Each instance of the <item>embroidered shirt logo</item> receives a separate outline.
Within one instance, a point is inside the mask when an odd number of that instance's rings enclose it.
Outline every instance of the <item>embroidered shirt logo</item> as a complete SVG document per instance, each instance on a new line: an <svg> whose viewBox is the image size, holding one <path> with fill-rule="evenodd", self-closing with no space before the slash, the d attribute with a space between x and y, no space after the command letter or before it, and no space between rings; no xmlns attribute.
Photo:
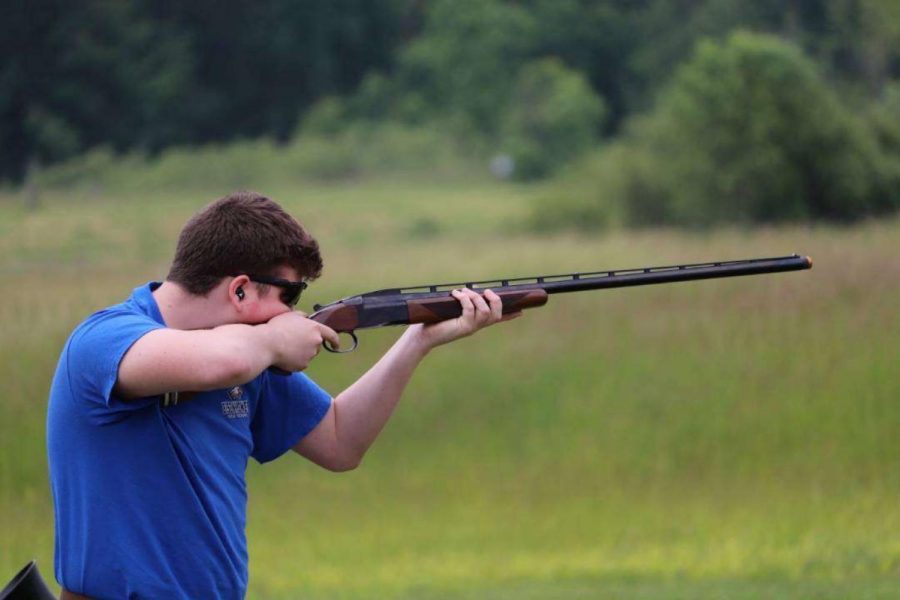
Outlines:
<svg viewBox="0 0 900 600"><path fill-rule="evenodd" d="M244 392L240 386L235 386L227 391L229 400L221 402L222 411L224 416L230 419L245 418L249 416L249 404L247 400L243 398Z"/></svg>

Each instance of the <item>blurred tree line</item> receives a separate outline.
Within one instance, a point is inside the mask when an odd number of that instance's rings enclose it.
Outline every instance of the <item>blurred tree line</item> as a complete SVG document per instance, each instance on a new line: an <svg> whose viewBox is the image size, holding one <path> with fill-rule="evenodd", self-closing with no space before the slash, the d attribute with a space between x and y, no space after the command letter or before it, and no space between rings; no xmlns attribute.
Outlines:
<svg viewBox="0 0 900 600"><path fill-rule="evenodd" d="M47 163L63 159L100 144L119 150L138 149L152 153L172 145L198 144L264 136L288 140L304 110L324 95L350 93L368 70L387 67L398 44L415 30L410 3L393 0L348 0L301 2L280 0L246 2L242 0L134 0L126 3L115 0L6 0L0 25L0 176L21 180L30 160Z"/></svg>
<svg viewBox="0 0 900 600"><path fill-rule="evenodd" d="M900 202L900 3L895 0L294 0L136 0L126 3L113 0L6 0L0 30L0 178L20 182L34 166L51 164L98 146L152 154L168 147L265 137L284 142L301 133L326 137L351 128L391 123L413 127L440 124L482 148L512 156L519 179L557 176L558 185L537 220L541 226L571 223L593 226L616 220L630 225L821 218L843 220L896 209Z"/></svg>

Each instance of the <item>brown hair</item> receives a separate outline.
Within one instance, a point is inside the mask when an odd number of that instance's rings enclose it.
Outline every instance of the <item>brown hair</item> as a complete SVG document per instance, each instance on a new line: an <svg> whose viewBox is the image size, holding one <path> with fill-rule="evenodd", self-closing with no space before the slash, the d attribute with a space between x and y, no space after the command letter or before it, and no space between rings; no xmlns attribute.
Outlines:
<svg viewBox="0 0 900 600"><path fill-rule="evenodd" d="M239 191L211 203L188 221L180 233L175 255L167 280L179 284L192 294L205 295L215 287L223 277L239 274L269 275L277 268L284 265L294 268L302 279L313 279L321 275L322 261L317 242L297 221L272 200L254 192Z"/></svg>

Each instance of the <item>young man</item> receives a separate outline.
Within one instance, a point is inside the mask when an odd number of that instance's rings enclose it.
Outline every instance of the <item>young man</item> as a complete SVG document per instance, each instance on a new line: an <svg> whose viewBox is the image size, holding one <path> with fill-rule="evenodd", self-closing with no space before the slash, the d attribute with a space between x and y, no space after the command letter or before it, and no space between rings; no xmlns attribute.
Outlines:
<svg viewBox="0 0 900 600"><path fill-rule="evenodd" d="M418 363L431 349L517 315L501 316L501 300L491 292L453 291L463 309L460 318L431 325L409 327L383 358L351 386L333 399L302 372L327 341L337 346L338 334L292 310L307 282L320 274L322 263L316 241L271 199L243 191L216 201L194 216L182 230L167 281L139 286L127 301L93 314L75 329L63 350L50 393L48 420L48 448L56 527L55 574L67 598L243 598L247 587L246 508L245 470L249 456L264 463L292 450L333 472L355 468L386 423Z"/></svg>

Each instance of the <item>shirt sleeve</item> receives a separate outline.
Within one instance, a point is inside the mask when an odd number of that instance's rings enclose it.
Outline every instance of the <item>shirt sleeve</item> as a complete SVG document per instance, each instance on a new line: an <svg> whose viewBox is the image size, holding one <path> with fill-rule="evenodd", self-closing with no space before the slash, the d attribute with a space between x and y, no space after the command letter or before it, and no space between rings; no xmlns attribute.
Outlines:
<svg viewBox="0 0 900 600"><path fill-rule="evenodd" d="M149 398L125 401L117 397L113 391L118 375L119 364L126 353L137 340L147 333L164 327L148 317L123 311L107 310L93 315L74 331L66 347L64 361L73 400L86 403L89 417L98 423L111 422L123 417L132 411L156 402L157 398Z"/></svg>
<svg viewBox="0 0 900 600"><path fill-rule="evenodd" d="M251 425L254 446L252 455L258 462L263 463L273 460L288 451L319 424L330 408L332 401L331 396L303 373L295 373L288 375L277 375L268 371L263 374L263 380L257 407Z"/></svg>

